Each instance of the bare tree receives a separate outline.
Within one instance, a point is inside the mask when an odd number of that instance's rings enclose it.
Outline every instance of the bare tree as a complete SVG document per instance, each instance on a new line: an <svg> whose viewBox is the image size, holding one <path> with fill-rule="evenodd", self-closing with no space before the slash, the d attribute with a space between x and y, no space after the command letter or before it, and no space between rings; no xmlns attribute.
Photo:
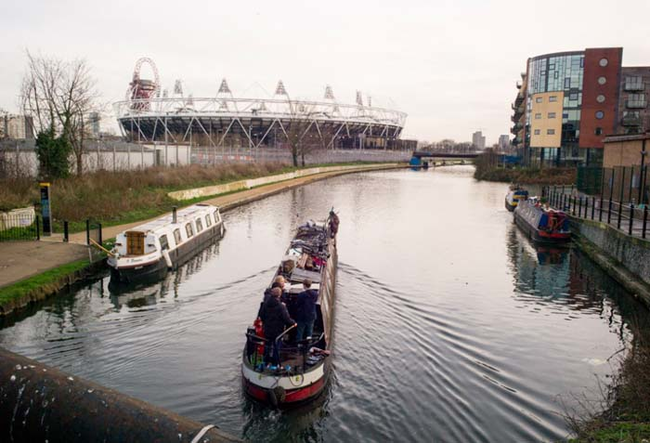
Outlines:
<svg viewBox="0 0 650 443"><path fill-rule="evenodd" d="M21 91L21 106L25 114L33 117L36 132L51 131L59 135L69 143L75 158L77 176L81 175L83 171L84 142L87 136L88 130L86 123L86 119L91 113L99 111L98 96L96 89L96 81L90 76L90 69L85 60L81 59L70 61L64 61L59 59L33 55L27 51L28 62L27 71L23 79Z"/></svg>
<svg viewBox="0 0 650 443"><path fill-rule="evenodd" d="M297 167L299 164L298 160L301 158L304 167L304 157L308 150L308 145L312 138L309 134L314 125L314 121L310 115L310 110L303 104L289 101L290 117L289 121L285 124L282 127L287 142L287 146L291 154L293 165Z"/></svg>

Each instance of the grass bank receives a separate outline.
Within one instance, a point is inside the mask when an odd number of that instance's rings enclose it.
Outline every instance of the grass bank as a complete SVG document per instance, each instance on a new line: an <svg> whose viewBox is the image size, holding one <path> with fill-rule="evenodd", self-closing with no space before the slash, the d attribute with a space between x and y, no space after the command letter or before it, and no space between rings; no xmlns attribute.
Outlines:
<svg viewBox="0 0 650 443"><path fill-rule="evenodd" d="M575 184L577 172L575 168L545 168L543 169L519 167L515 168L506 168L500 167L484 168L480 169L477 167L473 177L479 180L503 182L526 184L553 185L568 185Z"/></svg>
<svg viewBox="0 0 650 443"><path fill-rule="evenodd" d="M93 271L93 267L87 259L85 259L63 265L5 287L0 288L0 314L5 315L21 308L30 303L44 299L59 291L64 287L82 278Z"/></svg>
<svg viewBox="0 0 650 443"><path fill-rule="evenodd" d="M567 414L567 421L577 437L569 441L576 443L596 442L601 443L638 443L650 441L650 343L647 330L645 334L635 333L634 342L627 355L621 363L620 371L612 376L611 383L603 389L599 397L593 401L585 399L582 403L580 414ZM593 404L605 410L604 413L589 413Z"/></svg>
<svg viewBox="0 0 650 443"><path fill-rule="evenodd" d="M267 163L237 164L206 166L192 165L174 168L153 167L143 170L110 172L101 171L54 181L52 185L52 211L55 216L55 230L60 232L62 221L67 219L71 233L85 230L85 219L100 220L104 226L109 226L134 222L151 218L168 211L174 205L179 203L168 196L168 192L192 188L222 184L235 181L291 172L302 168L289 167L280 163ZM38 186L33 179L0 179L0 210L5 210L32 205L39 206ZM349 165L366 164L363 162L349 163ZM329 165L308 165L307 168Z"/></svg>

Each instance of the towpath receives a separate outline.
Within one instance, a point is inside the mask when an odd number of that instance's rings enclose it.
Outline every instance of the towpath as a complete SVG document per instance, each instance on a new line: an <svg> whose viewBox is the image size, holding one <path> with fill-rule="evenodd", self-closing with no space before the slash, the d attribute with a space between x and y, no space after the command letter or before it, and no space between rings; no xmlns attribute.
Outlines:
<svg viewBox="0 0 650 443"><path fill-rule="evenodd" d="M82 259L88 258L88 252L86 247L78 244L48 241L18 241L14 242L0 242L0 288L41 273L53 268Z"/></svg>

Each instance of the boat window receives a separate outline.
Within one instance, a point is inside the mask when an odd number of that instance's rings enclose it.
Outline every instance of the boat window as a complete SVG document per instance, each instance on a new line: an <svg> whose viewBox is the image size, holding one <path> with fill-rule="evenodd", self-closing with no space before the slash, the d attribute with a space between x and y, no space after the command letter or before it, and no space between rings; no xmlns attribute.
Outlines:
<svg viewBox="0 0 650 443"><path fill-rule="evenodd" d="M206 226L208 227L212 226L212 224L211 219L209 215L206 215L205 219L206 221Z"/></svg>
<svg viewBox="0 0 650 443"><path fill-rule="evenodd" d="M159 240L160 241L161 249L161 250L165 250L169 249L169 245L167 236L166 235L162 235Z"/></svg>
<svg viewBox="0 0 650 443"><path fill-rule="evenodd" d="M219 223L220 220L220 216L218 211L215 211L213 215L214 215L214 217L215 223Z"/></svg>
<svg viewBox="0 0 650 443"><path fill-rule="evenodd" d="M194 234L193 228L191 223L187 223L185 227L187 236L188 239L192 237Z"/></svg>
<svg viewBox="0 0 650 443"><path fill-rule="evenodd" d="M181 242L182 244L182 239L180 229L176 229L173 231L176 245L179 245Z"/></svg>
<svg viewBox="0 0 650 443"><path fill-rule="evenodd" d="M130 231L126 232L127 246L127 255L144 255L144 244L145 234L142 232Z"/></svg>
<svg viewBox="0 0 650 443"><path fill-rule="evenodd" d="M196 221L197 233L202 231L203 229L203 228L202 224L201 219L196 219Z"/></svg>

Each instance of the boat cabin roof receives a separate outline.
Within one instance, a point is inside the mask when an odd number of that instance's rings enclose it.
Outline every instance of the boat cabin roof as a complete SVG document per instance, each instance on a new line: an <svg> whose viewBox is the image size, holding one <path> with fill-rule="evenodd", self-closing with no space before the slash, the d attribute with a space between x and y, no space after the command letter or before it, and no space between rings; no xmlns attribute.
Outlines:
<svg viewBox="0 0 650 443"><path fill-rule="evenodd" d="M197 217L212 214L215 210L219 211L218 207L206 204L195 204L177 211L177 225L181 225L187 222L193 221ZM173 225L173 213L169 213L161 217L125 231L154 232L160 229Z"/></svg>

